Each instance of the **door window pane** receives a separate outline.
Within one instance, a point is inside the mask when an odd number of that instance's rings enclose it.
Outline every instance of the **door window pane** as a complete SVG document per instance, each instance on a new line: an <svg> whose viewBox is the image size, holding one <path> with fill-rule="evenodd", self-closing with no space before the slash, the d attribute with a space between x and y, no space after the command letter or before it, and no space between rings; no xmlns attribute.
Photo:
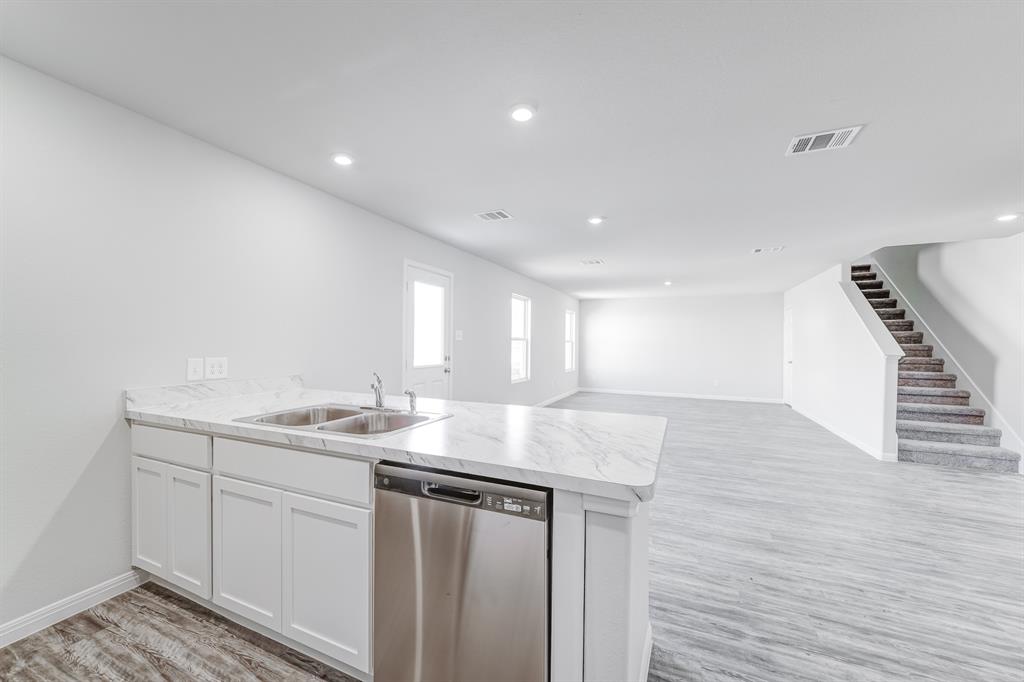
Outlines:
<svg viewBox="0 0 1024 682"><path fill-rule="evenodd" d="M417 368L441 365L443 361L445 333L445 289L441 286L415 281L413 287L413 366Z"/></svg>

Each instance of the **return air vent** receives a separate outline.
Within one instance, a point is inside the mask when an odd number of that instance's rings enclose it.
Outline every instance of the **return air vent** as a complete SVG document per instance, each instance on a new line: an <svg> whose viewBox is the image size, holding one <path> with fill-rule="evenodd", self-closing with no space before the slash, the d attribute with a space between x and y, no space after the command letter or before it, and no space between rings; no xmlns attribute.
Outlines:
<svg viewBox="0 0 1024 682"><path fill-rule="evenodd" d="M812 152L843 148L849 146L863 127L863 125L847 128L797 136L792 139L786 152L786 156L798 155Z"/></svg>
<svg viewBox="0 0 1024 682"><path fill-rule="evenodd" d="M756 247L752 249L751 254L771 254L778 253L784 250L785 246L773 246L771 247Z"/></svg>
<svg viewBox="0 0 1024 682"><path fill-rule="evenodd" d="M581 265L590 266L604 265L605 261L600 258L590 258L588 259L584 259L580 261Z"/></svg>
<svg viewBox="0 0 1024 682"><path fill-rule="evenodd" d="M488 222L495 221L508 220L513 218L510 214L503 210L496 210L492 211L475 214L480 219Z"/></svg>

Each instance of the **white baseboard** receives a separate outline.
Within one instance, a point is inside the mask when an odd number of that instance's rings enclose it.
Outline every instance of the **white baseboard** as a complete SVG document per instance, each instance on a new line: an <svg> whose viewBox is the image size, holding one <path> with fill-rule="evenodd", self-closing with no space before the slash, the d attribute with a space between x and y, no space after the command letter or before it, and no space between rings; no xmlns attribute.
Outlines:
<svg viewBox="0 0 1024 682"><path fill-rule="evenodd" d="M624 389L594 388L588 388L580 387L577 392L617 394L653 397L664 397L745 402L750 402L772 404L781 404L785 401L781 398L765 398L740 396L662 392L628 390Z"/></svg>
<svg viewBox="0 0 1024 682"><path fill-rule="evenodd" d="M87 589L0 625L0 649L74 615L93 607L117 595L135 588L148 581L149 577L145 572L134 569Z"/></svg>
<svg viewBox="0 0 1024 682"><path fill-rule="evenodd" d="M807 413L800 409L791 405L792 409L799 414L810 420L856 447L877 460L895 462L898 460L897 453L887 453L875 448L869 446L865 443L828 423Z"/></svg>
<svg viewBox="0 0 1024 682"><path fill-rule="evenodd" d="M544 400L535 404L534 407L544 407L571 396L577 393L580 389L574 389Z"/></svg>

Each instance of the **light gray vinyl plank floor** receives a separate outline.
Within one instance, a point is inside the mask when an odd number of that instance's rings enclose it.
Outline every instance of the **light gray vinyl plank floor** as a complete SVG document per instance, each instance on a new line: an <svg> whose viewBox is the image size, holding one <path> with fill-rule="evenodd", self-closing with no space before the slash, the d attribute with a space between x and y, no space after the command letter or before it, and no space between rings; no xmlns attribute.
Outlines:
<svg viewBox="0 0 1024 682"><path fill-rule="evenodd" d="M858 681L939 680L951 682L1024 681L1024 476L961 471L910 463L880 463L782 405L579 393L554 407L663 415L670 421L651 518L651 614L655 636L649 681ZM326 679L350 682L350 678L156 586L146 584L0 651L0 680L276 680Z"/></svg>
<svg viewBox="0 0 1024 682"><path fill-rule="evenodd" d="M650 681L724 680L865 680L1024 681L1024 476L963 471L917 464L879 462L783 405L578 393L552 407L662 415L670 421L655 498L651 508L651 616L655 632Z"/></svg>

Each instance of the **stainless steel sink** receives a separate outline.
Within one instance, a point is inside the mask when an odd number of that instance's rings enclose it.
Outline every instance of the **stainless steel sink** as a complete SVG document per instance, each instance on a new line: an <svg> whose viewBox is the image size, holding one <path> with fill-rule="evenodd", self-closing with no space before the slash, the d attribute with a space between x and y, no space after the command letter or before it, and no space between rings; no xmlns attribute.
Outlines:
<svg viewBox="0 0 1024 682"><path fill-rule="evenodd" d="M321 404L236 419L234 421L301 430L314 430L356 437L369 438L391 434L444 419L452 415L433 413L416 413L395 409L333 404Z"/></svg>
<svg viewBox="0 0 1024 682"><path fill-rule="evenodd" d="M359 416L320 425L316 430L340 433L349 435L370 436L392 433L431 421L435 421L448 415L415 414L404 412L385 412L369 411Z"/></svg>
<svg viewBox="0 0 1024 682"><path fill-rule="evenodd" d="M308 427L362 414L360 407L331 404L321 404L244 418L236 421L291 427Z"/></svg>

